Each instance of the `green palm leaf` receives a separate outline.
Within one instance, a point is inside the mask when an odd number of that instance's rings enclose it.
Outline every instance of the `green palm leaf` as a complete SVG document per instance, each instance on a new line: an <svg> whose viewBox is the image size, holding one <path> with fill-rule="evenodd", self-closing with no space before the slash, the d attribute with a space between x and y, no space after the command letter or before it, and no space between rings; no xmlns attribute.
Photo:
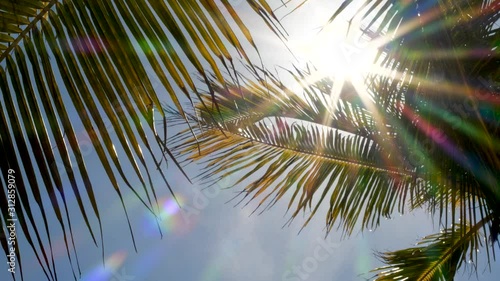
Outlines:
<svg viewBox="0 0 500 281"><path fill-rule="evenodd" d="M487 217L476 224L462 229L462 225L458 225L453 229L445 229L439 233L427 236L421 239L417 247L379 254L380 258L389 265L373 270L378 271L376 280L416 280L429 281L431 280L442 281L452 280L457 270L464 262L471 263L476 260L479 248L484 246L482 231L484 225L490 222L491 217Z"/></svg>

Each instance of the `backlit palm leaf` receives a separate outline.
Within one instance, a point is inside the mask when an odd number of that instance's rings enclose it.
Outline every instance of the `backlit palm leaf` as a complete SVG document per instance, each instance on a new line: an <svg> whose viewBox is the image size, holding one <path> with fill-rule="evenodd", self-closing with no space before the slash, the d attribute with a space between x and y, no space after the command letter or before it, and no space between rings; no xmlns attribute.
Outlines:
<svg viewBox="0 0 500 281"><path fill-rule="evenodd" d="M441 170L459 169L475 178L491 198L500 198L500 193L496 188L500 181L495 171L500 167L500 145L498 131L498 122L492 122L497 116L496 112L500 106L498 88L500 59L497 42L500 30L497 25L500 18L499 1L367 1L357 13L367 19L365 30L376 29L368 46L379 49L382 57L380 64L382 70L375 71L369 81L370 90L374 93L375 104L390 122L400 122L400 126L418 143L431 146L426 150L432 153L440 152L450 162ZM353 1L345 1L331 19L334 20ZM428 168L422 173L436 173Z"/></svg>
<svg viewBox="0 0 500 281"><path fill-rule="evenodd" d="M339 110L325 114L327 104L321 103L321 98L308 102L293 94L275 79L273 83L263 85L244 80L249 83L245 88L232 84L220 88L215 82L213 88L217 90L216 98L221 114L217 113L209 95L204 96L208 108L214 108L213 112L207 112L204 106L198 108L199 121L193 115L193 126L196 137L191 136L188 129L171 140L177 156L187 155L186 161L203 161L207 168L198 177L211 183L223 177L239 178L232 185L247 184L243 191L244 197L261 198L259 206L267 202L270 207L289 191L293 194L288 206L292 211L292 218L312 207L312 212L305 224L313 217L323 200L330 201L326 221L329 230L338 222L349 235L359 222L362 228L374 228L379 224L381 217L389 217L396 208L403 213L407 194L418 192L412 166L405 164L404 159L392 158L373 138L374 131L361 122L356 129L354 118L343 119L347 111L342 105L353 106L346 102L339 102ZM355 114L359 117L367 113L359 107ZM339 130L336 126L348 128L350 132Z"/></svg>
<svg viewBox="0 0 500 281"><path fill-rule="evenodd" d="M373 39L367 44L367 48L378 48L380 57L379 66L367 79L370 94L374 102L371 108L376 122L384 121L399 135L394 139L400 152L416 167L417 177L425 181L414 198L414 208L427 204L431 210L437 212L444 225L457 224L464 230L468 221L474 225L480 224L491 229L492 242L498 238L500 227L498 219L482 221L490 216L500 217L500 173L500 140L498 114L500 107L500 57L498 48L500 9L500 1L370 1L358 2L347 0L332 14L331 21L336 20L349 6L358 5L359 9L350 21L353 27L360 27ZM446 277L453 278L454 270ZM414 276L408 280L421 280ZM359 16L365 21L357 22ZM416 260L414 266L419 266Z"/></svg>
<svg viewBox="0 0 500 281"><path fill-rule="evenodd" d="M392 271L379 275L379 280L452 280L456 270L461 263L461 258L467 249L474 253L475 248L467 244L478 240L479 229L467 226L467 222L489 230L493 242L497 239L499 232L499 221L485 218L499 217L500 181L498 171L500 167L500 141L498 117L500 98L498 83L500 79L500 58L498 48L500 1L367 1L357 13L367 19L365 30L375 29L369 46L378 48L381 54L381 70L372 74L369 85L378 108L390 123L399 127L399 134L409 134L400 140L401 147L409 147L408 153L417 165L418 176L429 181L419 191L415 207L428 204L430 210L437 213L445 226L458 224L457 228L447 230L444 234L427 237L424 243L435 243L423 249L408 249L382 255ZM346 1L331 17L335 20L352 1ZM438 243L438 238L446 240L445 244ZM428 254L431 250L438 253L434 256Z"/></svg>

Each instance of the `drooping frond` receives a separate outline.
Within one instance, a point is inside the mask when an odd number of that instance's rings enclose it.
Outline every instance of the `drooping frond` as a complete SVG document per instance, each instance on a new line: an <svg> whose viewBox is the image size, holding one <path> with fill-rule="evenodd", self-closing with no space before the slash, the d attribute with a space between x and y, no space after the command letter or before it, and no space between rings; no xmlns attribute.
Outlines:
<svg viewBox="0 0 500 281"><path fill-rule="evenodd" d="M328 97L310 95L305 99L294 94L276 80L269 79L269 84L256 83L243 79L241 86L229 84L221 86L214 83L213 88L217 90L215 98L218 108L210 102L212 98L207 93L204 106L200 105L193 119L194 138L187 129L170 140L176 156L186 156L185 161L201 161L206 168L199 175L200 181L209 183L222 178L235 178L233 186L244 185L242 196L258 200L260 205L272 206L288 192L293 195L287 207L292 211L292 219L303 211L312 211L304 225L313 217L324 200L330 203L325 223L330 231L337 222L348 235L359 224L364 228L375 228L383 217L388 217L396 210L404 212L405 200L411 198L409 194L418 192L414 168L402 159L394 156L376 141L374 128L366 124L368 112L345 101L339 101L336 110L329 108ZM343 118L348 113L357 114L357 118ZM342 105L348 105L358 110L351 112Z"/></svg>
<svg viewBox="0 0 500 281"><path fill-rule="evenodd" d="M226 123L222 130L215 128L201 128L197 135L198 142L194 139L179 139L180 144L176 149L180 155L186 154L191 156L187 160L205 160L207 167L200 176L201 180L217 180L221 178L239 178L234 181L234 186L250 181L244 189L244 196L254 199L261 195L259 206L267 202L270 206L277 202L286 192L293 192L293 197L289 204L293 217L314 205L308 221L313 217L323 200L329 201L330 205L326 220L329 230L335 223L340 221L346 233L350 233L360 218L363 229L377 227L382 216L389 217L395 208L403 211L404 199L411 190L411 173L383 163L380 147L364 137L346 135L335 129L323 129L313 125L301 124L296 120L277 117L252 123L251 117Z"/></svg>
<svg viewBox="0 0 500 281"><path fill-rule="evenodd" d="M165 146L166 132L156 132L155 119L166 121L161 108L162 101L171 100L182 117L186 118L181 102L199 94L198 87L192 78L194 72L204 78L205 87L209 87L207 71L214 73L217 80L222 83L231 76L221 74L238 58L253 64L251 53L258 49L244 20L228 1L150 1L146 0L92 1L1 1L0 6L0 135L2 183L1 200L3 223L9 218L8 201L7 170L15 170L18 225L32 248L48 280L56 280L57 276L52 248L52 228L62 230L68 258L75 273L80 274L78 260L72 257L73 230L68 215L67 197L74 197L91 237L97 245L96 230L92 222L97 220L102 239L101 217L94 193L95 184L92 180L82 142L82 135L88 137L89 149L96 152L101 166L108 178L108 183L117 193L126 212L122 196L124 186L134 193L146 208L153 212L158 208L151 174L158 171L164 180L163 185L170 187L160 163L171 151ZM266 1L249 1L252 7L267 24L280 27ZM0 228L0 241L6 254L8 253L5 228ZM55 213L59 226L51 225L47 213ZM133 186L132 179L139 179L139 188ZM43 220L35 221L34 213L40 214ZM50 197L50 204L44 203L46 197ZM126 168L133 172L127 175Z"/></svg>

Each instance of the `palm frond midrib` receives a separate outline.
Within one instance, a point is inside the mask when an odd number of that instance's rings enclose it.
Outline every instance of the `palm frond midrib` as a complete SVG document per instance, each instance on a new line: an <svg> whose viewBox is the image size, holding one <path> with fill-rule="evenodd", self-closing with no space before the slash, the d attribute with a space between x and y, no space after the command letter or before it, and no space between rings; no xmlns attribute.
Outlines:
<svg viewBox="0 0 500 281"><path fill-rule="evenodd" d="M40 20L41 20L46 16L53 6L59 2L59 0L52 0L47 4L46 4L44 8L31 20L29 24L25 26L23 30L18 35L13 42L11 42L7 48L1 53L0 54L0 63L7 57L12 54L11 53L33 29L35 29Z"/></svg>
<svg viewBox="0 0 500 281"><path fill-rule="evenodd" d="M244 132L237 132L226 127L225 132L235 136L247 139L252 142L260 143L265 146L286 150L296 153L304 154L310 157L321 158L333 162L371 170L390 174L394 174L406 177L411 177L415 176L414 172L406 169L402 169L394 166L384 166L382 169L380 163L372 163L358 159L353 159L339 154L327 153L322 152L318 149L315 150L309 149L303 146L299 148L291 145L292 144L280 143L279 141L271 142L264 138L257 138L253 136L245 134ZM204 130L209 130L220 131L220 127L208 126ZM240 121L243 119L233 118L232 121ZM314 144L309 146L313 148Z"/></svg>

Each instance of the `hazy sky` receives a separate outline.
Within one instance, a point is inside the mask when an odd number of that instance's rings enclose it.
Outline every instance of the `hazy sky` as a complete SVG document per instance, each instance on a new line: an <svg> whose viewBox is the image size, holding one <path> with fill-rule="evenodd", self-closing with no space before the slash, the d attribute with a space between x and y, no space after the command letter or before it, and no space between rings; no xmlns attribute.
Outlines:
<svg viewBox="0 0 500 281"><path fill-rule="evenodd" d="M229 184L224 180L215 187L201 192L201 186L190 185L172 164L167 176L182 204L182 210L174 203L166 187L162 186L160 177L155 175L159 202L162 207L162 226L163 236L161 240L155 221L130 191L125 191L124 196L137 244L138 254L134 251L126 220L118 196L108 184L103 170L88 165L96 187L96 194L103 218L106 268L102 268L101 249L94 246L76 205L70 207L77 251L84 281L145 281L168 280L204 281L291 281L362 280L374 276L368 271L383 264L373 256L374 251L394 250L412 246L422 237L439 231L439 227L434 225L428 214L422 211L417 211L403 215L395 214L393 219L383 220L379 229L362 233L356 232L351 236L342 240L339 233L333 232L325 239L324 218L327 205L323 205L309 225L298 234L304 220L300 216L289 226L282 227L290 217L285 212L288 201L285 197L268 212L250 215L255 205L233 207L237 200L227 203L238 189L230 190L219 190ZM286 18L283 23L290 33L292 48L310 48L310 46L302 46L300 42L314 37L318 27L331 15L332 1L310 1L312 5L304 7L304 11ZM287 54L282 44L277 44L270 33L263 29L256 36L266 65L283 64L288 67L297 62ZM73 279L67 259L62 236L54 237L53 245L59 279L64 281ZM25 250L23 256L25 280L44 280L44 276L34 256ZM493 272L482 273L486 266L484 262L478 266L479 280L498 280L498 261L492 265ZM91 150L87 153L87 163L98 162L96 153ZM186 170L189 175L195 175L201 167L189 166ZM6 269L0 272L0 280L10 280ZM456 280L469 280L469 276L458 273ZM85 141L85 132L81 128L80 141ZM30 249L25 241L21 241L25 249ZM0 261L4 265L7 259L1 256ZM140 186L137 179L132 186ZM246 9L242 3L238 8Z"/></svg>

